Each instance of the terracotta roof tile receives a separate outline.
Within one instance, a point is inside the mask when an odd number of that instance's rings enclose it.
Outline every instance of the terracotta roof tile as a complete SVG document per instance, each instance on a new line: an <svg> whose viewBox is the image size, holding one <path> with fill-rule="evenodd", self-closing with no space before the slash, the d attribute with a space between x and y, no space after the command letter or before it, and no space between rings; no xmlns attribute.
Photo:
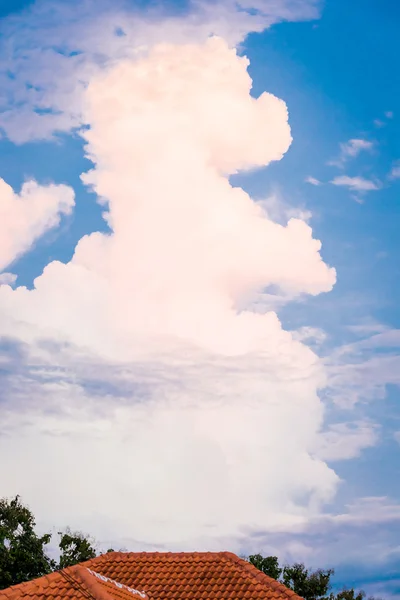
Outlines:
<svg viewBox="0 0 400 600"><path fill-rule="evenodd" d="M84 566L77 565L72 567L0 591L0 600L18 600L22 599L39 600L65 600L69 598L76 600L148 600L148 595L130 586L126 586Z"/></svg>
<svg viewBox="0 0 400 600"><path fill-rule="evenodd" d="M280 583L264 574L246 561L229 552L179 553L124 553L115 552L105 554L87 562L41 578L0 591L0 600L18 600L23 598L33 600L65 600L69 598L76 600L153 600L303 600L293 592Z"/></svg>
<svg viewBox="0 0 400 600"><path fill-rule="evenodd" d="M115 553L106 554L83 564L124 584L144 589L149 596L155 600L300 600L300 597L280 583L264 574L246 561L229 552L167 553L150 552L134 553Z"/></svg>

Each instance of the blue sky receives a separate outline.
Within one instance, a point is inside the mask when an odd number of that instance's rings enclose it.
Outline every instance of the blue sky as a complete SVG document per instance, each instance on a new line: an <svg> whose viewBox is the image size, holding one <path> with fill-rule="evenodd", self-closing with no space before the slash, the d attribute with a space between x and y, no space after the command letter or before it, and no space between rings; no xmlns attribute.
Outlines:
<svg viewBox="0 0 400 600"><path fill-rule="evenodd" d="M167 4L161 17L142 2L138 10L133 3L83 3L74 15L72 3L42 1L3 4L0 11L3 40L1 117L0 176L18 194L24 181L69 186L74 192L74 206L58 210L59 225L47 225L54 215L45 215L40 235L22 229L21 240L13 240L5 211L4 254L14 245L21 248L2 271L17 275L14 291L1 285L0 306L4 316L0 329L3 384L0 407L4 413L0 451L14 454L13 469L25 464L15 447L22 434L25 454L41 438L35 461L49 453L54 459L32 467L47 477L60 459L69 474L76 456L64 457L69 441L76 439L76 450L102 454L116 488L129 503L138 466L132 458L130 475L115 469L125 439L132 435L140 446L129 445L129 452L143 452L147 484L156 496L169 488L153 482L167 480L195 525L187 537L172 504L166 511L152 500L150 514L164 532L158 541L146 526L145 500L138 501L137 514L143 511L143 528L115 522L111 497L91 513L91 495L78 475L69 475L80 496L57 508L57 496L40 499L31 480L21 480L0 468L5 494L21 493L35 509L41 526L69 526L89 530L104 544L120 543L133 550L150 547L228 549L241 553L278 553L283 559L336 568L335 586L352 585L387 599L400 596L399 552L400 512L400 379L399 246L398 237L400 177L398 43L400 8L394 1L330 0L319 6L307 0L287 4L284 14L264 0L246 26L227 0L203 12L188 3ZM101 102L101 75L126 60L135 62L128 49L140 42L198 43L200 49L209 33L217 33L248 58L254 99L265 91L286 102L293 141L281 160L253 161L259 168L230 175L230 185L242 188L266 210L268 220L286 225L290 216L309 222L314 238L322 241L322 261L336 269L337 281L309 258L308 242L302 236L293 252L294 271L269 275L257 293L278 316L280 330L268 329L268 350L238 351L236 358L187 334L186 293L191 286L210 303L210 312L194 315L206 328L213 311L210 298L191 274L172 291L164 281L164 293L179 310L170 346L159 340L151 327L139 329L137 323L154 321L132 294L131 281L145 289L147 279L162 277L145 252L154 247L161 260L164 231L180 222L183 230L191 231L184 207L173 202L181 181L172 164L152 161L149 181L131 174L147 153L146 130L137 150L133 140L106 137L119 118L128 130L131 123L121 103L111 117ZM192 516L204 506L186 497L186 477L198 492L215 484L211 462L231 463L232 477L253 489L254 520L245 522L239 508L218 528L219 511L209 505L203 521ZM236 462L236 439L250 463L259 452L270 452L251 430L257 425L249 417L247 439L239 425L256 394L275 396L278 408L259 406L267 432L269 420L277 419L278 458L261 460L254 466L274 476L277 488L271 496L254 478L252 470ZM138 245L83 249L76 262L80 269L55 267L41 282L33 282L53 260L68 264L80 239L94 232L105 233L104 244L127 225L124 241L128 245L130 220ZM139 196L153 178L163 182L147 200L155 221L142 240L121 190L134 190ZM211 427L208 400L214 393L222 405L220 417L226 438ZM281 331L290 331L301 344L288 359L281 354ZM277 262L282 251L276 228L264 250ZM292 465L306 453L304 480L310 483L293 483ZM87 83L96 79L90 112L81 109ZM105 23L126 27L118 48ZM245 213L237 244L252 245ZM113 82L121 98L137 93L117 78ZM281 153L286 130L283 123L270 156ZM157 436L169 447L168 461L159 463ZM307 345L319 356L316 376L307 361ZM36 116L47 105L55 115L54 126ZM140 340L147 353L120 350L131 345L133 337ZM97 177L91 190L80 175L94 168ZM188 418L181 400L190 396L195 407ZM167 280L179 281L179 273L166 264ZM169 313L161 294L153 310ZM271 127L282 118L271 103ZM103 274L109 259L117 280ZM198 270L200 264L188 245L185 251ZM277 498L286 506L284 515L275 513ZM128 260L137 250L142 270ZM176 31L165 18L183 19ZM106 209L115 221L115 228L101 216ZM203 471L201 482L190 479L188 473ZM292 450L278 444L293 435ZM231 405L224 395L237 393L237 404ZM274 517L257 516L263 505ZM165 191L165 203L156 204L154 198ZM324 465L320 472L312 460L316 455ZM260 320L254 331L254 341L264 326ZM130 155L132 163L127 172L121 166ZM196 15L194 30L189 22L190 15ZM302 434L294 435L300 418ZM53 56L57 35L61 46ZM150 223L150 216L143 212L143 223ZM42 9L55 6L55 15ZM56 14L66 15L63 26ZM138 34L136 21L145 23ZM255 136L253 148L263 143Z"/></svg>

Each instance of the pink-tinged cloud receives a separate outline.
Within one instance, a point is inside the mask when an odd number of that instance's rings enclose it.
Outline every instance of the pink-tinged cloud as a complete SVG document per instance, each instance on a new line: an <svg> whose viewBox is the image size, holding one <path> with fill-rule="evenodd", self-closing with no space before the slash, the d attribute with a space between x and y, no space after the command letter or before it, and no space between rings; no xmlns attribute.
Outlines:
<svg viewBox="0 0 400 600"><path fill-rule="evenodd" d="M67 215L71 213L74 205L74 192L70 187L63 185L52 185L42 186L33 181L29 181L23 185L19 194L15 193L11 187L4 180L0 179L0 272L16 259L30 249L34 242L48 230L57 226L60 222L61 215Z"/></svg>
<svg viewBox="0 0 400 600"><path fill-rule="evenodd" d="M0 285L6 285L13 286L15 283L17 279L17 275L10 272L2 272L4 273L0 273Z"/></svg>
<svg viewBox="0 0 400 600"><path fill-rule="evenodd" d="M296 217L283 224L272 221L270 208L257 205L247 193L229 183L229 174L264 166L283 157L292 142L285 102L268 93L253 99L247 61L221 39L213 38L203 44L161 45L139 60L123 60L95 77L87 89L84 115L89 127L83 134L94 169L81 177L100 197L111 232L90 234L80 240L70 263L51 262L34 282L34 289L0 287L1 333L31 343L33 357L46 369L58 364L66 377L61 381L47 380L30 394L40 397L40 408L27 423L10 412L8 427L16 434L0 440L0 451L16 459L0 467L0 481L7 481L9 493L22 489L28 502L53 523L67 522L87 531L89 514L94 516L89 529L98 537L106 535L107 523L112 523L113 535L181 548L225 543L222 536L238 537L246 527L285 527L317 511L333 495L339 478L318 456L317 443L324 410L317 393L326 380L325 367L313 351L282 326L275 311L253 309L264 290L277 290L289 300L330 291L337 275L320 257L321 242L313 238L311 226ZM107 410L79 383L78 372L106 374L116 368L135 391L122 405L111 398ZM40 465L44 477L52 473L53 491L44 493L29 476L31 460ZM23 470L19 468L21 454L13 451L22 436L31 449ZM113 478L105 493L98 494L98 483L104 476ZM35 341L51 339L51 353ZM73 468L79 455L80 469ZM55 341L63 347L57 354Z"/></svg>
<svg viewBox="0 0 400 600"><path fill-rule="evenodd" d="M224 0L187 0L183 11L172 2L154 1L151 5L133 0L56 0L50 3L46 0L36 0L30 8L3 20L0 41L0 54L3 58L4 75L0 74L0 86L7 91L3 96L0 117L0 126L7 136L17 144L34 139L50 139L61 132L67 132L82 125L82 102L87 84L96 73L107 65L146 51L160 43L169 42L179 44L204 42L211 34L221 36L233 47L241 44L249 33L262 31L281 21L300 21L319 18L322 2L318 0ZM7 70L13 73L13 79L6 77Z"/></svg>

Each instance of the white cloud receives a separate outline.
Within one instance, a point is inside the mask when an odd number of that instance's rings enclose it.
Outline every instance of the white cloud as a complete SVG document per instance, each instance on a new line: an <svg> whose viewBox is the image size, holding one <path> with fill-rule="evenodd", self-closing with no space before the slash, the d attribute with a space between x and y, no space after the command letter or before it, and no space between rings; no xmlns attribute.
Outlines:
<svg viewBox="0 0 400 600"><path fill-rule="evenodd" d="M395 114L391 111L386 111L384 114L384 118L382 121L382 119L375 119L373 122L376 127L381 128L387 125L387 121L383 120L386 119L386 120L390 120L393 119L394 115Z"/></svg>
<svg viewBox="0 0 400 600"><path fill-rule="evenodd" d="M0 453L12 459L0 462L0 478L9 495L19 492L35 511L41 524L70 526L92 532L100 540L112 535L146 543L184 548L226 544L226 540L240 536L244 527L285 527L317 513L335 491L339 478L323 461L313 456L323 419L323 405L317 394L327 377L320 358L282 326L275 312L252 312L251 305L263 291L272 289L292 300L301 295L328 292L335 283L335 272L320 259L320 244L305 221L291 217L285 226L277 223L241 189L230 186L228 175L282 158L291 141L286 104L269 93L253 99L246 58L240 58L219 38L203 44L157 46L142 60L122 60L92 79L87 91L84 114L90 128L83 133L94 168L83 176L106 205L112 234L95 233L81 239L69 264L51 262L35 281L35 289L0 287L0 334L21 343L20 351L8 355L10 377L0 391L4 397ZM52 480L50 489L36 485L39 471L41 480Z"/></svg>
<svg viewBox="0 0 400 600"><path fill-rule="evenodd" d="M390 384L400 387L400 358L398 350L400 346L400 331L389 329L370 337L362 339L354 343L345 345L335 350L327 361L329 379L330 397L336 405L345 408L351 408L359 402L381 399L385 397L386 386Z"/></svg>
<svg viewBox="0 0 400 600"><path fill-rule="evenodd" d="M339 423L332 424L319 438L316 451L319 458L326 461L334 461L351 459L359 456L363 449L376 445L378 438L378 434L376 425L364 421L359 422Z"/></svg>
<svg viewBox="0 0 400 600"><path fill-rule="evenodd" d="M33 181L26 182L22 187L20 193L16 194L11 187L4 180L0 178L0 270L3 269L31 247L34 242L48 230L55 227L59 224L61 215L67 215L71 213L74 205L74 192L70 187L63 185L52 185L42 186Z"/></svg>
<svg viewBox="0 0 400 600"><path fill-rule="evenodd" d="M0 285L8 285L13 286L15 283L17 279L17 275L9 272L2 272L4 273L0 273Z"/></svg>
<svg viewBox="0 0 400 600"><path fill-rule="evenodd" d="M400 444L400 430L396 432L395 431L394 437L396 441Z"/></svg>
<svg viewBox="0 0 400 600"><path fill-rule="evenodd" d="M301 341L308 341L308 342L312 341L317 344L321 344L326 340L327 336L325 332L321 329L313 327L308 326L304 326L299 329L292 332L294 339Z"/></svg>
<svg viewBox="0 0 400 600"><path fill-rule="evenodd" d="M348 160L355 158L363 151L371 152L374 146L373 142L366 140L358 138L353 138L344 143L340 143L340 154L338 158L328 162L328 165L340 167L343 167Z"/></svg>
<svg viewBox="0 0 400 600"><path fill-rule="evenodd" d="M393 165L389 175L390 180L391 179L399 179L400 177L400 161L396 161Z"/></svg>
<svg viewBox="0 0 400 600"><path fill-rule="evenodd" d="M332 515L332 522L339 523L359 524L363 525L367 523L377 523L382 524L386 522L400 521L400 504L392 501L387 496L372 496L360 498L354 502L346 506L347 512L342 514Z"/></svg>
<svg viewBox="0 0 400 600"><path fill-rule="evenodd" d="M374 181L366 179L360 176L351 177L344 175L335 177L330 183L337 186L342 186L347 187L354 191L363 192L377 190L381 188L379 182Z"/></svg>
<svg viewBox="0 0 400 600"><path fill-rule="evenodd" d="M366 335L370 335L378 333L382 333L388 330L389 328L388 326L375 320L371 318L365 318L367 319L362 319L356 324L351 325L347 327L348 330L356 334L361 336Z"/></svg>
<svg viewBox="0 0 400 600"><path fill-rule="evenodd" d="M360 341L353 345L349 345L347 348L347 352L355 349L378 348L383 348L381 347L389 348L391 347L400 348L400 330L396 329L387 329L387 328L366 339Z"/></svg>
<svg viewBox="0 0 400 600"><path fill-rule="evenodd" d="M388 567L388 561L392 562L391 566L395 565L399 550L398 539L400 520L400 504L386 496L364 496L349 500L336 514L325 513L310 521L296 524L289 532L269 532L262 536L255 531L254 538L246 539L253 553L261 550L264 555L276 555L290 563L301 560L316 567L337 567L337 571L341 571L344 565L347 571L355 567L360 578L367 573L370 578L374 573L380 580L383 566ZM373 543L365 544L360 543L360 539L374 540ZM296 542L303 544L296 547Z"/></svg>
<svg viewBox="0 0 400 600"><path fill-rule="evenodd" d="M257 200L257 204L263 211L267 218L280 224L286 226L290 219L298 219L308 223L312 217L312 213L304 207L292 206L284 197L280 191L276 190L266 198Z"/></svg>
<svg viewBox="0 0 400 600"><path fill-rule="evenodd" d="M373 143L367 140L361 139L351 139L345 143L340 145L342 157L349 157L353 158L359 155L360 151L371 151L373 147Z"/></svg>
<svg viewBox="0 0 400 600"><path fill-rule="evenodd" d="M305 182L310 183L312 185L317 186L321 185L321 182L317 179L311 176L308 176L305 180Z"/></svg>
<svg viewBox="0 0 400 600"><path fill-rule="evenodd" d="M188 0L180 11L173 2L152 3L152 8L140 2L131 2L129 8L124 0L60 0L50 3L45 0L36 0L33 6L17 15L13 15L0 23L0 54L3 66L0 84L4 92L0 102L0 126L11 140L19 144L34 139L50 139L55 133L69 131L82 125L82 104L85 88L92 76L106 66L124 58L131 59L146 52L154 45L160 43L204 42L210 35L221 35L232 47L240 44L250 32L259 32L280 21L298 21L317 18L319 14L319 0L245 0L238 2L234 0Z"/></svg>

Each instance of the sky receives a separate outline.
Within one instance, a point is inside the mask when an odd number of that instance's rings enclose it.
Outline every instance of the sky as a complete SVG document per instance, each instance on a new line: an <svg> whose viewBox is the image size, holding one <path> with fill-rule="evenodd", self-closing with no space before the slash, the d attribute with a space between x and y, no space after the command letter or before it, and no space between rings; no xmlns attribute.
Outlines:
<svg viewBox="0 0 400 600"><path fill-rule="evenodd" d="M18 494L33 509L40 530L55 532L66 526L94 535L100 546L133 550L229 550L239 554L277 554L283 562L304 561L309 567L335 567L334 587L355 586L387 600L400 597L400 377L399 246L398 237L400 176L398 42L400 7L392 0L308 0L141 1L3 0L0 10L0 494L9 497Z"/></svg>

